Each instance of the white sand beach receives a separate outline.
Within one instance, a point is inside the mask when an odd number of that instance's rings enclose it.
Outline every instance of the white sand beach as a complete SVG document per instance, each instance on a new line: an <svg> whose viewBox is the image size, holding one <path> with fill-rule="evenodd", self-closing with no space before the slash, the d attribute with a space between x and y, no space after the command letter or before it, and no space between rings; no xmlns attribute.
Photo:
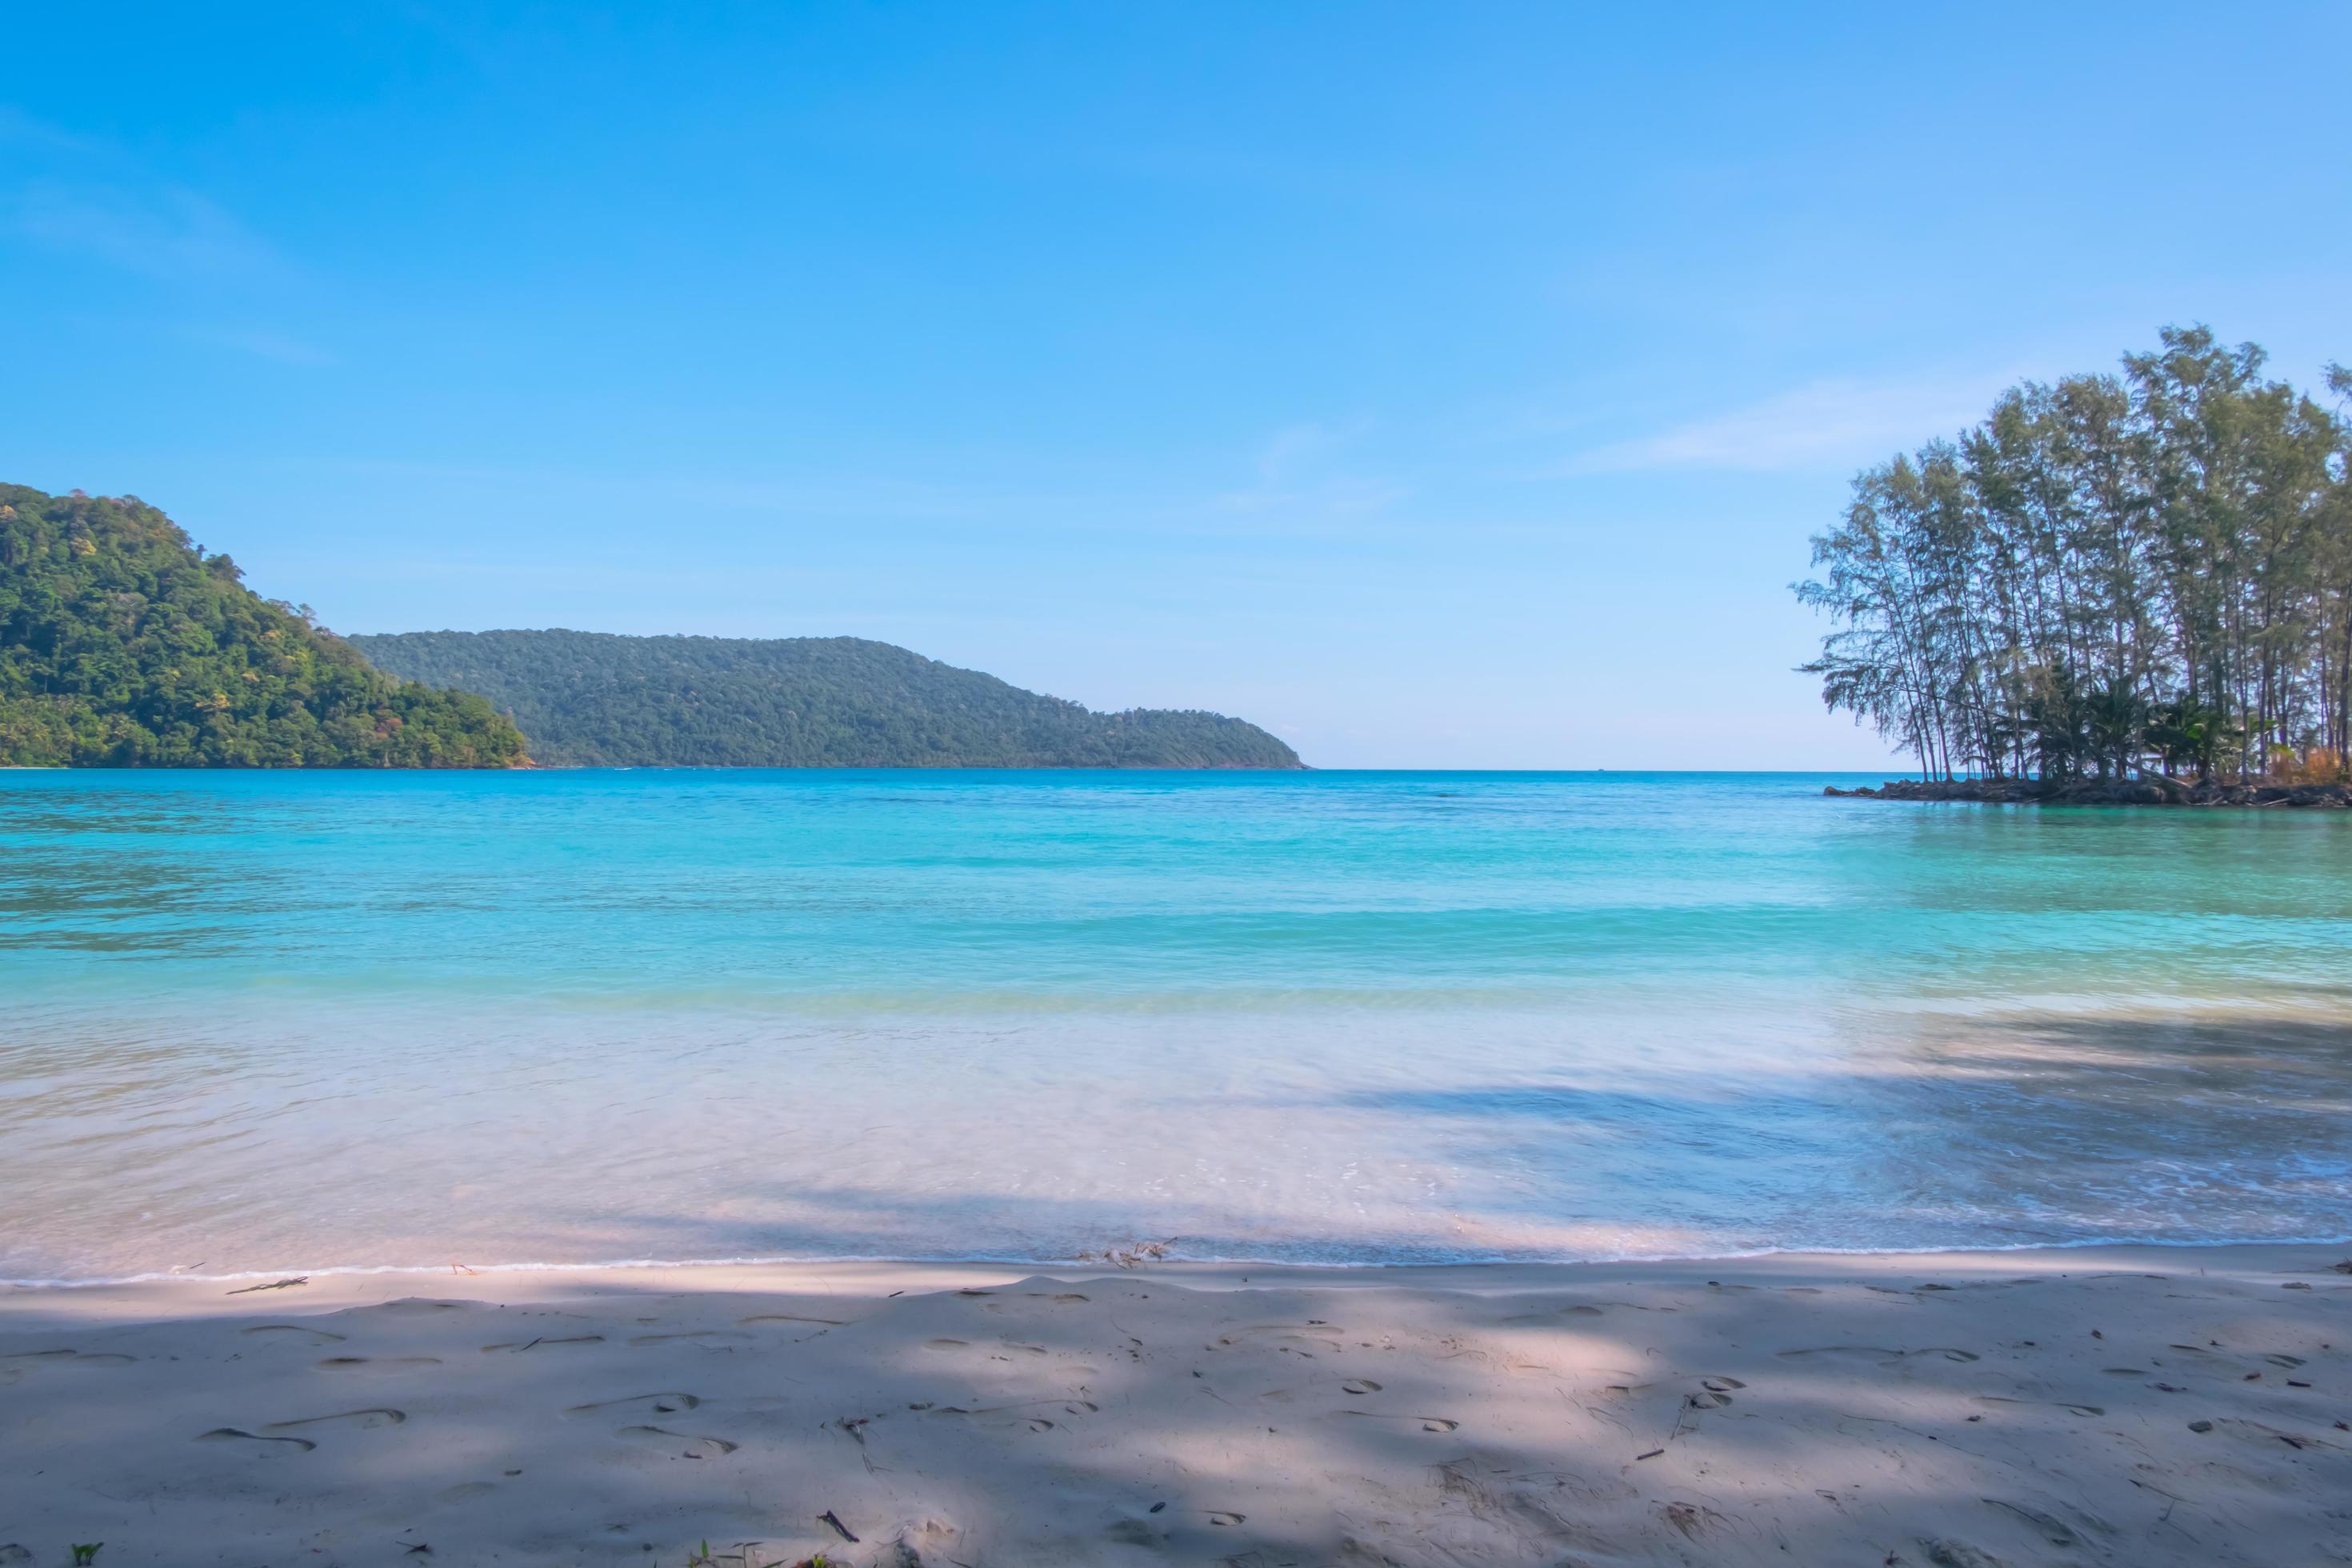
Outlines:
<svg viewBox="0 0 2352 1568"><path fill-rule="evenodd" d="M0 1563L68 1563L73 1544L102 1542L97 1564L593 1563L769 1565L1187 1563L1419 1564L2290 1564L2352 1562L2352 1293L2342 1248L2238 1246L1601 1265L1335 1270L1171 1264L1050 1269L898 1264L327 1276L270 1290L211 1279L5 1293L0 1312Z"/></svg>

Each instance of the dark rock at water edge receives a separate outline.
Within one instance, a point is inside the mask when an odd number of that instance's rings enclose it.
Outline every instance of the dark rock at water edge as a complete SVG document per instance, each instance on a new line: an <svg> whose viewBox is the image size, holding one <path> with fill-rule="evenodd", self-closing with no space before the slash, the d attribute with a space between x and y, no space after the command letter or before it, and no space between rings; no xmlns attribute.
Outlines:
<svg viewBox="0 0 2352 1568"><path fill-rule="evenodd" d="M2052 784L2039 779L1991 778L1942 781L1897 779L1874 788L1864 786L1848 790L1828 785L1822 794L1835 797L1929 802L2079 805L2153 805L2316 808L2352 808L2352 784L2195 783L2160 776Z"/></svg>

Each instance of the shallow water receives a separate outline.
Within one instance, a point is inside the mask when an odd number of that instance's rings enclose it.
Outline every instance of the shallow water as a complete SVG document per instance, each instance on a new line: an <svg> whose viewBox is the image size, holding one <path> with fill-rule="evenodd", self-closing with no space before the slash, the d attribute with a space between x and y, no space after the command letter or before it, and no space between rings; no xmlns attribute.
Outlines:
<svg viewBox="0 0 2352 1568"><path fill-rule="evenodd" d="M0 773L0 1278L750 1257L938 1256L1052 1259L1151 1238L1188 1255L1365 1262L2345 1237L2352 1224L2352 816L1984 807L1823 800L1824 775L939 773L646 771L502 774Z"/></svg>

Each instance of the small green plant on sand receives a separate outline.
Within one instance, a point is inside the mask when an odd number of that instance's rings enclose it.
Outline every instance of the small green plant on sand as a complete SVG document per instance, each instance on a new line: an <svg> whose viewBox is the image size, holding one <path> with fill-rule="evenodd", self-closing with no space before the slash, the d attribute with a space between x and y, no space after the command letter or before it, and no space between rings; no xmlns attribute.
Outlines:
<svg viewBox="0 0 2352 1568"><path fill-rule="evenodd" d="M94 1563L97 1553L101 1549L103 1542L90 1543L71 1543L72 1562L76 1568L82 1568Z"/></svg>

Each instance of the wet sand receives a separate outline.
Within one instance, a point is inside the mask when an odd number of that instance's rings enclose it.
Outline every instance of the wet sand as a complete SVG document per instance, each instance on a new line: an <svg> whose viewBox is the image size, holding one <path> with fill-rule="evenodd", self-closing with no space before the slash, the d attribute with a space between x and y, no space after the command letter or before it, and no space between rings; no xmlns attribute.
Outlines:
<svg viewBox="0 0 2352 1568"><path fill-rule="evenodd" d="M2352 1561L2352 1283L2342 1247L2245 1247L1344 1271L1149 1263L1132 1268L857 1265L321 1277L272 1290L207 1279L0 1295L0 1563L67 1563L74 1542L105 1542L97 1563L687 1563L705 1543L718 1564L1008 1563L1734 1564L2316 1563Z"/></svg>

